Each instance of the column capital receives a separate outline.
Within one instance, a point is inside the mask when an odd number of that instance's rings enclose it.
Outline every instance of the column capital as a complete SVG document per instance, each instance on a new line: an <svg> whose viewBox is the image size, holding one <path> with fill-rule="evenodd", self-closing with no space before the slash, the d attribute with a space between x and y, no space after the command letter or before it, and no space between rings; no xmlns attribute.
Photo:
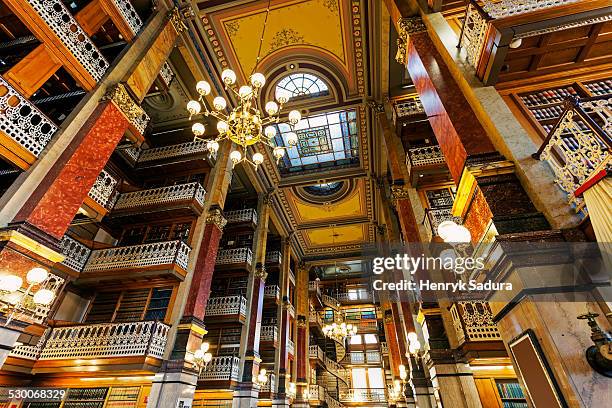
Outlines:
<svg viewBox="0 0 612 408"><path fill-rule="evenodd" d="M375 113L384 113L385 111L384 103L379 102L375 100L368 100L367 103L368 107L370 107L373 111Z"/></svg>
<svg viewBox="0 0 612 408"><path fill-rule="evenodd" d="M122 83L118 83L113 86L108 88L101 101L111 101L121 112L132 125L142 132L148 121L148 116L135 99L129 93L126 86ZM144 124L138 122L142 122L144 117L147 118Z"/></svg>
<svg viewBox="0 0 612 408"><path fill-rule="evenodd" d="M223 216L221 209L215 207L209 210L206 219L206 224L213 224L215 225L222 231L227 223L227 219Z"/></svg>
<svg viewBox="0 0 612 408"><path fill-rule="evenodd" d="M409 197L409 191L404 188L404 186L400 185L391 185L390 187L392 200L395 201L403 199L408 199Z"/></svg>
<svg viewBox="0 0 612 408"><path fill-rule="evenodd" d="M181 33L187 30L188 27L183 20L185 14L177 7L175 7L168 12L168 16L169 20L177 32L177 33ZM189 11L187 9L187 14Z"/></svg>
<svg viewBox="0 0 612 408"><path fill-rule="evenodd" d="M254 276L259 279L263 281L265 281L268 275L264 264L258 263L255 268L254 272Z"/></svg>
<svg viewBox="0 0 612 408"><path fill-rule="evenodd" d="M398 32L397 47L396 60L399 64L406 65L407 63L407 47L409 35L424 32L427 30L420 16L415 17L403 18L398 19L397 26L399 27Z"/></svg>

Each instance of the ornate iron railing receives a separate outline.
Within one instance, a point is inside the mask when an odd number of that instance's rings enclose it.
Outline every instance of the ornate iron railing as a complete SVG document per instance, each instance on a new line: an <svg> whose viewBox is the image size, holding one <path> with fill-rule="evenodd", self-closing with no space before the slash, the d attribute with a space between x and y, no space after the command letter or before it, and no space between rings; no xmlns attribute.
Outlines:
<svg viewBox="0 0 612 408"><path fill-rule="evenodd" d="M10 357L13 357L30 360L38 360L39 356L42 351L48 337L52 329L48 327L40 338L36 345L18 345L14 347L9 354Z"/></svg>
<svg viewBox="0 0 612 408"><path fill-rule="evenodd" d="M465 18L463 23L463 27L459 45L466 50L467 58L468 62L474 67L477 67L484 46L486 34L488 27L488 20L490 19L477 2L470 2L467 7Z"/></svg>
<svg viewBox="0 0 612 408"><path fill-rule="evenodd" d="M63 255L65 255L65 259L60 263L78 272L82 271L88 260L92 250L83 244L65 234L60 243Z"/></svg>
<svg viewBox="0 0 612 408"><path fill-rule="evenodd" d="M201 140L166 146L135 151L129 154L137 157L136 163L143 163L174 158L187 156L195 154L203 154L209 152L206 148L206 142Z"/></svg>
<svg viewBox="0 0 612 408"><path fill-rule="evenodd" d="M110 173L103 169L97 178L94 184L88 194L90 198L103 207L110 210L113 206L117 196L116 189L118 182Z"/></svg>
<svg viewBox="0 0 612 408"><path fill-rule="evenodd" d="M386 396L386 389L366 388L353 388L342 391L341 389L340 393L340 402L365 402L382 403L387 401Z"/></svg>
<svg viewBox="0 0 612 408"><path fill-rule="evenodd" d="M493 315L487 301L469 301L467 302L457 302L451 305L450 312L457 337L460 346L466 342L479 341L490 341L501 340L500 334L493 320Z"/></svg>
<svg viewBox="0 0 612 408"><path fill-rule="evenodd" d="M240 365L240 360L238 357L230 356L221 356L217 357L213 357L211 361L206 365L199 375L199 380L207 381L238 381Z"/></svg>
<svg viewBox="0 0 612 408"><path fill-rule="evenodd" d="M587 215L582 199L574 197L574 192L593 174L610 163L612 143L612 98L604 96L580 100L570 99L566 101L564 110L559 119L534 157L541 160L547 160L555 175L555 183L569 195L569 204L575 207L576 211Z"/></svg>
<svg viewBox="0 0 612 408"><path fill-rule="evenodd" d="M216 265L222 265L242 263L246 263L251 265L252 261L252 252L250 248L235 248L231 249L218 250L216 260Z"/></svg>
<svg viewBox="0 0 612 408"><path fill-rule="evenodd" d="M281 264L282 260L282 254L279 250L275 250L273 251L268 251L266 254L266 263L277 264Z"/></svg>
<svg viewBox="0 0 612 408"><path fill-rule="evenodd" d="M246 316L246 306L247 302L245 297L241 295L233 295L235 296L213 297L209 298L206 308L205 315L208 316L218 316L235 315Z"/></svg>
<svg viewBox="0 0 612 408"><path fill-rule="evenodd" d="M154 321L140 321L142 322L108 323L70 326L70 327L53 328L38 359L43 360L80 359L91 359L115 357L144 356L149 356L162 359L170 326L163 323Z"/></svg>
<svg viewBox="0 0 612 408"><path fill-rule="evenodd" d="M280 299L280 288L276 285L266 285L264 289L264 297L267 298L276 299Z"/></svg>
<svg viewBox="0 0 612 408"><path fill-rule="evenodd" d="M445 159L439 145L428 145L430 146L413 147L408 149L406 156L406 165L409 173L414 168L433 165L443 164L445 163Z"/></svg>
<svg viewBox="0 0 612 408"><path fill-rule="evenodd" d="M294 342L290 339L287 339L287 343L286 346L288 354L295 355L295 346Z"/></svg>
<svg viewBox="0 0 612 408"><path fill-rule="evenodd" d="M496 19L523 14L572 3L578 2L580 0L483 0L483 10L492 18Z"/></svg>
<svg viewBox="0 0 612 408"><path fill-rule="evenodd" d="M228 224L248 222L252 222L253 224L257 224L257 213L255 209L250 208L246 209L231 211L229 211L224 214L227 220Z"/></svg>
<svg viewBox="0 0 612 408"><path fill-rule="evenodd" d="M25 149L38 158L57 130L57 126L48 118L33 104L15 90L0 75L0 130Z"/></svg>
<svg viewBox="0 0 612 408"><path fill-rule="evenodd" d="M393 118L395 124L399 118L400 119L424 113L424 108L422 104L418 95L412 95L407 99L398 101L393 104Z"/></svg>
<svg viewBox="0 0 612 408"><path fill-rule="evenodd" d="M206 192L200 183L196 182L180 184L120 194L112 210L116 210L139 209L137 208L159 205L169 205L184 201L194 200L202 206L204 205L204 200Z"/></svg>
<svg viewBox="0 0 612 408"><path fill-rule="evenodd" d="M339 303L337 299L331 296L326 294L321 294L321 299L324 305L331 308L335 310L339 310Z"/></svg>
<svg viewBox="0 0 612 408"><path fill-rule="evenodd" d="M83 271L87 272L104 271L131 268L146 267L161 265L175 264L185 270L187 269L191 248L182 241L178 240L152 243L95 250L91 254L87 263Z"/></svg>
<svg viewBox="0 0 612 408"><path fill-rule="evenodd" d="M261 387L260 392L268 393L271 392L276 392L276 379L275 374L271 373L267 382Z"/></svg>
<svg viewBox="0 0 612 408"><path fill-rule="evenodd" d="M83 66L88 73L97 81L101 79L110 65L66 7L62 1L58 0L27 0L36 12L55 34L65 46Z"/></svg>
<svg viewBox="0 0 612 408"><path fill-rule="evenodd" d="M113 2L116 6L122 16L129 26L131 30L136 35L140 30L143 24L141 20L133 6L129 0L113 0Z"/></svg>
<svg viewBox="0 0 612 408"><path fill-rule="evenodd" d="M380 342L381 354L384 355L388 355L389 353L388 346L386 342Z"/></svg>
<svg viewBox="0 0 612 408"><path fill-rule="evenodd" d="M367 292L361 291L356 292L345 292L337 294L337 300L342 303L361 302L372 302L374 298L372 292L366 291Z"/></svg>
<svg viewBox="0 0 612 408"><path fill-rule="evenodd" d="M165 62L160 71L160 76L166 85L167 86L169 87L171 83L175 76L175 74L168 62Z"/></svg>

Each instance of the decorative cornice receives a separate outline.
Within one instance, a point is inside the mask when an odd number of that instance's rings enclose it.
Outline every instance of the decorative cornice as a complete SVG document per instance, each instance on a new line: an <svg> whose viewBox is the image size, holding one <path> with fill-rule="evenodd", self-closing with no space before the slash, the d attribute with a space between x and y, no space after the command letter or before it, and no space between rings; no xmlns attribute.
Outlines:
<svg viewBox="0 0 612 408"><path fill-rule="evenodd" d="M225 219L223 215L221 210L218 208L209 209L206 220L206 224L215 224L220 230L224 230L223 229L227 223L227 219Z"/></svg>

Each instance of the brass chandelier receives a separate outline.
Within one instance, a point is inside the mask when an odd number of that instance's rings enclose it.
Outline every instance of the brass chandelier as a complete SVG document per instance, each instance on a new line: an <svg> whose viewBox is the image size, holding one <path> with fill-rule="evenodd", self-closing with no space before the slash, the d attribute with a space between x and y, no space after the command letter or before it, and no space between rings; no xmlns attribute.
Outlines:
<svg viewBox="0 0 612 408"><path fill-rule="evenodd" d="M289 100L288 94L276 94L276 101L267 101L261 110L259 103L260 92L266 81L266 77L261 73L255 72L260 59L261 51L270 9L270 0L269 0L259 45L259 49L253 71L250 76L250 85L246 84L239 87L236 83L237 77L235 72L230 69L222 70L221 77L226 91L235 95L238 101L236 106L227 113L227 101L221 96L216 96L212 102L213 110L209 110L204 102L203 98L211 93L211 85L205 81L199 81L196 85L196 90L199 95L199 100L190 100L187 104L187 109L190 115L190 121L193 116L202 114L206 117L211 116L217 119L217 125L218 137L206 140L206 148L212 156L216 154L222 140L230 140L237 147L231 151L230 156L233 166L244 161L251 163L256 168L265 161L262 153L256 152L249 158L247 154L247 147L260 143L270 147L277 162L285 155L287 149L296 145L298 141L298 136L294 131L301 118L300 112L296 110L289 111L288 121L291 131L285 135L287 147L275 145L274 138L277 132L276 126L280 121L280 113L284 104ZM205 126L200 121L192 124L192 131L196 140L204 140Z"/></svg>
<svg viewBox="0 0 612 408"><path fill-rule="evenodd" d="M335 322L330 324L326 324L322 329L325 336L330 338L342 344L347 337L351 337L357 334L357 326L352 324L348 324L343 321L342 320L339 324Z"/></svg>

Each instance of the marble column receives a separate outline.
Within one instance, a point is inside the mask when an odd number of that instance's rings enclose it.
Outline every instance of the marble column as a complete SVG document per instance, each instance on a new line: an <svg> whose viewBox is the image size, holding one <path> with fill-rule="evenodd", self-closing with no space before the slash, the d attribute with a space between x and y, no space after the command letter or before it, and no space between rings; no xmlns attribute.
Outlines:
<svg viewBox="0 0 612 408"><path fill-rule="evenodd" d="M267 275L265 267L268 227L272 201L272 193L263 193L259 195L257 212L258 216L258 224L254 235L253 252L253 259L254 267L249 277L247 291L247 318L242 331L242 338L247 340L241 346L240 356L241 364L240 381L234 393L233 408L243 408L256 406L259 393L259 388L254 381L258 374L261 362L259 351L261 324L263 309L265 282Z"/></svg>

